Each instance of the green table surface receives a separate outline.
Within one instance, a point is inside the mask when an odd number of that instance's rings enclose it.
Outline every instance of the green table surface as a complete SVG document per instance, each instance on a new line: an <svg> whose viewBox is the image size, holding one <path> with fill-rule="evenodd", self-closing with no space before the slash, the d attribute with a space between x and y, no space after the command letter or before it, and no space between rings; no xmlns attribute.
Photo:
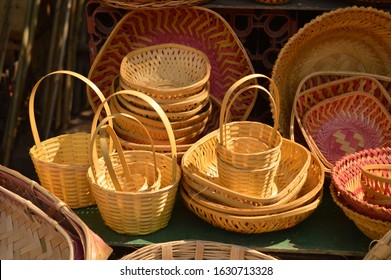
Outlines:
<svg viewBox="0 0 391 280"><path fill-rule="evenodd" d="M307 255L314 254L318 255L362 258L368 251L371 240L363 234L332 200L328 187L328 179L326 179L323 199L319 207L303 222L291 228L274 232L254 234L244 234L227 231L215 227L199 218L186 207L180 196L178 196L168 226L154 233L147 235L134 235L118 234L105 225L96 206L75 210L81 219L110 246L137 248L148 244L179 240L207 240L235 244L258 249L264 252Z"/></svg>

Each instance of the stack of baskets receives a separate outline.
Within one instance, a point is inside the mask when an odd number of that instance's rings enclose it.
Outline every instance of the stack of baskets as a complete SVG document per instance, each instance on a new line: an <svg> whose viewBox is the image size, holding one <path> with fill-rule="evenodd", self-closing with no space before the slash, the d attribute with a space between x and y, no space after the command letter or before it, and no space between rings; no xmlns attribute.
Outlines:
<svg viewBox="0 0 391 280"><path fill-rule="evenodd" d="M136 90L144 93L153 98L165 112L172 126L177 145L188 145L194 143L205 128L209 116L211 112L211 105L209 95L209 80L211 69L208 57L199 50L181 44L159 44L129 52L122 60L119 77L113 83L113 92L120 90ZM139 98L126 95L121 95L113 99L110 105L112 112L127 113L137 118L150 132L156 145L169 146L169 142L166 130L158 115L150 105ZM148 144L142 132L132 121L121 119L115 121L115 130L122 140L143 145Z"/></svg>
<svg viewBox="0 0 391 280"><path fill-rule="evenodd" d="M196 142L185 154L182 159L181 165L183 173L181 194L188 208L198 216L213 225L231 231L246 233L256 233L280 230L294 226L308 217L320 203L323 193L324 169L320 163L305 147L292 141L280 137L272 127L265 128L262 124L244 121L240 122L223 123L221 129L213 131ZM255 168L246 161L254 155L256 159L278 149L278 151L274 158L270 157L269 166L266 160L262 162L267 168L277 166L275 173L267 176L273 176L271 187L266 180L261 184L248 185L249 177L241 175L265 171L261 168ZM265 78L265 75L255 74L244 77L232 86L222 104L232 103L237 95L256 86L245 84L252 79ZM226 148L236 157L229 157L236 166L230 169L230 178L228 173L220 175L226 171L219 166L224 159L224 155L219 154L221 148ZM245 144L239 144L240 149L232 151L225 143L234 142L243 140ZM259 127L265 130L261 133L270 136L268 141L260 138ZM264 150L254 153L250 150L255 146L262 146ZM242 124L247 127L251 125L258 126L258 129L241 129ZM274 89L275 98L278 102L278 90ZM278 121L278 105L274 112ZM258 86L263 91L268 92L265 88ZM234 184L225 183L231 179ZM225 120L226 112L221 113ZM223 175L228 179L224 183ZM229 141L222 142L223 137ZM230 96L235 92L233 100ZM249 148L250 152L243 149ZM248 146L249 141L252 147Z"/></svg>
<svg viewBox="0 0 391 280"><path fill-rule="evenodd" d="M124 234L139 235L148 234L159 230L167 225L170 219L175 200L181 174L181 169L177 162L175 138L168 119L164 112L152 98L142 93L131 90L124 90L113 94L104 101L98 108L94 117L91 134L92 153L91 158L92 165L88 170L88 180L97 203L98 208L106 225L116 232ZM107 116L97 125L98 119L104 104L121 95L126 95L139 98L155 109L167 130L171 149L171 157L160 153L156 153L154 147L152 139L144 125L133 116L123 113L117 113ZM119 140L113 128L107 125L109 119L125 118L138 124L145 133L145 137L150 139L152 151L146 150L129 150L123 151ZM99 158L95 146L98 134L107 132L117 151L110 153L106 142L107 137L100 135L100 146L103 156Z"/></svg>
<svg viewBox="0 0 391 280"><path fill-rule="evenodd" d="M391 150L390 146L382 148L368 149L348 155L337 161L331 170L332 183L331 190L334 200L338 206L342 209L346 216L350 218L365 235L372 239L378 240L391 229L390 187L389 180L390 182Z"/></svg>

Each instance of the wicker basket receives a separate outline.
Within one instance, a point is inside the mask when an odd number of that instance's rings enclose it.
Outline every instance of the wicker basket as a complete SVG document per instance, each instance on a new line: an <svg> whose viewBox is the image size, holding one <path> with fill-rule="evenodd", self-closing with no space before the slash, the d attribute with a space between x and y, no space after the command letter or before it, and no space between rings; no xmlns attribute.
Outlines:
<svg viewBox="0 0 391 280"><path fill-rule="evenodd" d="M349 204L345 201L343 197L336 187L331 183L330 190L333 200L339 208L341 208L344 213L350 220L354 222L354 223L361 232L369 238L373 240L377 240L383 237L391 228L391 222L380 219L377 219L359 212Z"/></svg>
<svg viewBox="0 0 391 280"><path fill-rule="evenodd" d="M0 234L1 238L0 247L0 259L17 260L48 260L59 259L72 260L75 256L75 250L73 242L70 235L59 224L31 202L8 190L0 186Z"/></svg>
<svg viewBox="0 0 391 280"><path fill-rule="evenodd" d="M93 149L92 158L93 166L88 169L88 179L97 202L98 208L106 225L118 233L134 235L142 235L151 233L161 229L167 225L170 218L174 204L180 178L181 178L181 170L177 163L176 152L176 146L173 133L168 120L163 111L153 99L144 94L134 91L124 91L113 94L109 97L99 106L93 119L92 134L95 137L100 129L108 119L115 116L108 116L95 128L103 105L110 99L124 92L131 95L138 97L149 103L160 114L169 135L171 147L172 158L165 155L145 150L143 151L121 151L117 144L117 153L110 154L106 160L103 158L98 159L95 149ZM122 166L119 171L123 171L123 166L128 163L145 162L152 162L156 157L156 166L159 168L161 175L160 189L140 192L116 190L113 186L113 179L117 175L109 171L110 166ZM132 118L130 115L121 114L121 115ZM114 136L114 143L117 142ZM94 139L91 143L95 143Z"/></svg>
<svg viewBox="0 0 391 280"><path fill-rule="evenodd" d="M290 139L298 142L302 144L306 144L308 140L303 133L303 126L302 119L308 110L320 102L329 98L356 91L364 92L377 98L388 111L391 115L391 99L388 93L391 89L391 80L389 77L358 72L324 71L312 73L303 79L298 86L293 104L290 123Z"/></svg>
<svg viewBox="0 0 391 280"><path fill-rule="evenodd" d="M370 164L362 167L361 183L365 194L365 198L369 203L387 206L391 206L391 164Z"/></svg>
<svg viewBox="0 0 391 280"><path fill-rule="evenodd" d="M87 170L90 165L90 134L81 132L70 134L65 134L50 138L41 142L37 128L34 111L34 103L35 97L38 87L44 79L52 75L59 74L65 74L73 76L85 82L103 101L104 99L102 92L91 81L79 74L71 71L62 70L49 73L40 79L35 85L31 93L29 103L29 110L30 124L35 144L29 151L37 174L39 178L41 185L67 204L72 208L79 208L89 206L95 204L95 200L91 192L86 176ZM105 109L110 113L110 108L106 104Z"/></svg>
<svg viewBox="0 0 391 280"><path fill-rule="evenodd" d="M310 203L318 197L319 193L323 191L323 185L325 177L324 169L322 164L316 157L312 155L310 165L307 171L307 177L304 177L305 182L303 186L295 199L281 203L266 205L255 207L250 205L248 208L240 207L234 207L218 201L213 198L213 194L196 190L202 190L201 186L193 187L195 183L194 181L187 185L186 180L182 180L181 186L191 199L204 206L213 210L224 212L230 214L245 216L254 216L267 215L285 212L305 205ZM283 173L277 175L277 180L281 175L281 178ZM283 201L286 199L282 199L279 201Z"/></svg>
<svg viewBox="0 0 391 280"><path fill-rule="evenodd" d="M217 104L221 103L228 88L232 85L232 81L236 81L241 78L254 72L250 58L236 34L227 21L217 13L203 7L177 7L179 8L149 10L139 9L133 10L123 17L112 31L97 55L90 69L88 77L100 88L106 97L112 94L112 84L115 77L119 75L121 62L128 53L139 48L168 43L182 44L197 49L207 55L211 65L210 82L210 96ZM255 103L256 91L249 91L236 101L232 111L234 120L242 120L248 117ZM94 110L101 101L94 92L89 91L89 101ZM206 128L210 131L218 128L218 123L215 123L213 118L209 118ZM219 112L219 106L216 106L215 112Z"/></svg>
<svg viewBox="0 0 391 280"><path fill-rule="evenodd" d="M131 0L98 0L102 5L116 8L128 10L141 9L145 10L146 9L153 9L172 8L186 6L200 5L211 1L209 0L152 0L154 1L146 0L135 0L137 1Z"/></svg>
<svg viewBox="0 0 391 280"><path fill-rule="evenodd" d="M176 241L166 242L147 245L121 258L121 260L276 260L276 258L253 249L237 245L217 242L198 240L180 240Z"/></svg>
<svg viewBox="0 0 391 280"><path fill-rule="evenodd" d="M350 207L352 209L366 216L387 221L391 221L391 209L384 206L380 206L375 204L371 204L366 201L364 191L361 183L362 167L369 164L390 164L391 154L391 147L386 147L384 148L380 148L364 150L344 157L335 163L331 171L331 177L334 185L339 194Z"/></svg>
<svg viewBox="0 0 391 280"><path fill-rule="evenodd" d="M300 82L309 74L319 71L346 71L368 73L387 76L391 71L391 15L387 12L368 7L346 7L323 13L302 27L295 35L291 37L281 50L274 65L271 78L276 82L281 97L280 132L284 137L288 137L290 129L289 120L296 90Z"/></svg>
<svg viewBox="0 0 391 280"><path fill-rule="evenodd" d="M188 97L201 91L209 80L211 71L211 66L207 55L197 49L185 45L184 44L161 44L140 48L130 52L122 59L120 70L120 82L132 89L143 92L152 97L163 99L171 99Z"/></svg>
<svg viewBox="0 0 391 280"><path fill-rule="evenodd" d="M391 260L391 228L387 233L383 235L380 239L375 241L374 245L365 256L363 260Z"/></svg>
<svg viewBox="0 0 391 280"><path fill-rule="evenodd" d="M378 99L364 92L351 92L326 99L316 104L306 112L302 119L303 133L312 152L318 156L326 167L330 168L340 159L345 156L359 151L364 149L391 146L391 116Z"/></svg>
<svg viewBox="0 0 391 280"><path fill-rule="evenodd" d="M222 185L227 188L245 195L261 198L267 198L273 195L273 192L276 187L274 183L274 178L277 171L280 159L280 149L282 142L282 138L278 131L278 113L279 103L278 90L274 88L275 98L264 87L255 85L246 86L247 82L253 79L262 78L267 78L273 85L273 82L267 76L260 74L252 74L241 79L232 85L224 98L220 114L220 135L219 142L216 149L218 171ZM272 109L275 114L275 125L273 127L257 122L244 121L240 122L233 122L229 125L227 125L230 109L234 101L244 92L252 88L256 88L264 91L272 101L273 106Z"/></svg>
<svg viewBox="0 0 391 280"><path fill-rule="evenodd" d="M49 216L53 224L56 222L63 228L70 237L74 248L74 254L73 258L77 260L86 260L107 259L113 250L81 220L64 202L60 200L36 182L30 179L16 171L0 165L0 186L30 202Z"/></svg>
<svg viewBox="0 0 391 280"><path fill-rule="evenodd" d="M184 155L182 159L181 165L183 173L183 181L197 192L207 196L217 202L230 206L240 208L248 208L274 204L274 205L283 204L295 199L300 191L307 177L307 173L311 158L309 151L303 146L283 138L283 143L281 147L281 158L279 167L275 180L278 190L277 194L268 198L263 198L248 196L238 192L225 188L221 185L219 175L217 169L217 158L215 150L218 142L219 130L215 130L197 141Z"/></svg>

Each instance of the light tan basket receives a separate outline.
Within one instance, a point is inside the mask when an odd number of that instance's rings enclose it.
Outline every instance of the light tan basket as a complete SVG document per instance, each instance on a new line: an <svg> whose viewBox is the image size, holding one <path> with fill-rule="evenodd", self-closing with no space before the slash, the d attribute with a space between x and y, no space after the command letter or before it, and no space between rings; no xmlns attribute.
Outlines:
<svg viewBox="0 0 391 280"><path fill-rule="evenodd" d="M75 256L75 250L73 241L69 233L62 228L59 223L51 218L45 213L31 202L8 190L0 186L0 235L1 239L0 246L0 259L5 260L73 260Z"/></svg>
<svg viewBox="0 0 391 280"><path fill-rule="evenodd" d="M29 201L49 216L53 221L58 223L70 236L74 250L74 260L104 260L108 258L112 252L112 249L80 219L80 217L73 212L67 204L59 199L36 182L16 171L0 165L0 185L9 191ZM7 249L2 247L4 243L0 242L0 252L7 252ZM20 245L23 241L19 240ZM10 235L15 238L14 234Z"/></svg>
<svg viewBox="0 0 391 280"><path fill-rule="evenodd" d="M121 260L277 260L273 256L267 255L257 250L237 245L210 241L196 240L180 240L176 241L166 242L147 245L121 258Z"/></svg>
<svg viewBox="0 0 391 280"><path fill-rule="evenodd" d="M391 206L391 164L370 164L362 166L361 181L366 200L370 203L380 205Z"/></svg>
<svg viewBox="0 0 391 280"><path fill-rule="evenodd" d="M94 116L92 129L93 135L97 134L98 130L94 131L98 119L101 113L102 107L109 99L117 95L126 93L141 98L152 106L161 116L161 118L166 127L170 140L172 157L156 153L157 166L161 173L161 185L159 189L142 192L138 192L118 191L111 188L106 188L107 184L111 184L111 178L106 176L109 173L105 171L107 167L103 158L98 159L97 154L93 151L93 166L88 169L88 179L97 202L98 207L104 221L110 228L119 233L135 235L142 235L154 232L166 226L171 217L172 210L174 205L179 181L181 177L181 170L177 163L176 146L173 133L168 120L163 111L153 99L144 94L134 91L120 91L107 98L98 108ZM123 151L124 162L153 162L153 152L145 150ZM110 155L110 160L113 166L121 165L120 154L115 153ZM104 125L103 120L98 127Z"/></svg>
<svg viewBox="0 0 391 280"><path fill-rule="evenodd" d="M363 260L391 260L391 228L384 236L374 242L374 245L365 256Z"/></svg>
<svg viewBox="0 0 391 280"><path fill-rule="evenodd" d="M201 91L209 80L211 71L211 67L208 56L199 50L185 45L171 43L173 44L160 44L142 48L129 52L122 60L120 71L120 81L131 89L137 90L145 93L150 96L165 99L169 99L179 97L190 96Z"/></svg>
<svg viewBox="0 0 391 280"><path fill-rule="evenodd" d="M45 188L53 194L68 204L72 208L79 208L89 206L95 204L95 200L91 192L86 176L87 170L90 165L90 134L81 132L70 134L65 134L50 138L41 142L38 132L35 118L34 107L34 103L35 97L38 87L44 79L52 75L61 74L65 74L70 75L79 79L86 83L103 101L104 96L97 86L88 79L77 73L65 70L62 70L49 73L40 79L33 88L30 96L29 105L29 110L30 124L35 144L29 152L41 184ZM105 105L105 111L110 112L109 106Z"/></svg>
<svg viewBox="0 0 391 280"><path fill-rule="evenodd" d="M278 116L279 100L278 91L271 79L264 75L260 74L252 74L241 79L233 84L227 92L224 98L220 114L220 135L219 142L216 149L217 161L217 166L221 182L223 186L234 191L247 195L260 198L267 198L273 195L273 189L275 189L274 179L280 160L280 150L282 142L282 138L278 131ZM246 121L232 122L227 126L230 109L236 98L244 92L254 88L259 89L265 92L271 100L272 107L275 117L274 127L257 122ZM273 86L274 98L264 87L257 85L245 86L248 81L258 78L266 78Z"/></svg>

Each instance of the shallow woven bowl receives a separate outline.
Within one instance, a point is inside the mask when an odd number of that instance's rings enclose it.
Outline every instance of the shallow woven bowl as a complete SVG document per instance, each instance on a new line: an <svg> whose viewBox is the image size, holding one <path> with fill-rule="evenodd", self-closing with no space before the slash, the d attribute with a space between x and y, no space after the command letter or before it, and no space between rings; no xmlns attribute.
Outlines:
<svg viewBox="0 0 391 280"><path fill-rule="evenodd" d="M273 257L265 254L253 249L237 245L217 242L198 240L180 240L154 244L147 245L121 258L121 260L277 260Z"/></svg>
<svg viewBox="0 0 391 280"><path fill-rule="evenodd" d="M386 12L372 8L358 7L347 7L324 13L303 26L295 35L291 37L281 50L273 67L272 78L276 83L280 92L281 102L280 126L282 135L288 137L290 127L289 120L296 90L303 78L316 71L347 71L368 73L387 76L391 71L391 15Z"/></svg>
<svg viewBox="0 0 391 280"><path fill-rule="evenodd" d="M217 158L215 150L218 142L218 138L219 130L215 130L202 138L192 145L182 158L181 166L183 171L183 177L187 184L197 191L209 196L220 203L237 207L247 208L270 204L281 204L296 198L301 189L304 184L311 158L310 154L307 149L300 145L286 139L283 140L283 144L281 150L281 158L275 181L278 189L277 194L266 198L259 198L247 195L225 188L220 184L220 180L217 168Z"/></svg>
<svg viewBox="0 0 391 280"><path fill-rule="evenodd" d="M326 99L316 104L306 112L302 119L303 131L308 141L307 142L312 152L319 156L324 165L329 169L342 157L364 149L380 147L385 147L391 145L391 116L386 109L377 98L364 92L358 92L351 92Z"/></svg>
<svg viewBox="0 0 391 280"><path fill-rule="evenodd" d="M370 216L363 214L359 212L349 204L345 200L341 194L341 192L331 183L330 190L333 200L339 208L341 208L344 213L349 219L353 221L359 230L369 238L375 240L382 238L384 234L391 230L391 222L380 219L374 218Z"/></svg>
<svg viewBox="0 0 391 280"><path fill-rule="evenodd" d="M331 170L331 176L333 184L340 195L349 206L352 209L366 216L387 221L391 221L391 209L386 207L368 203L365 198L365 194L361 182L362 167L369 164L389 164L391 157L391 147L386 147L384 148L380 148L364 150L353 154L348 155L337 161Z"/></svg>

